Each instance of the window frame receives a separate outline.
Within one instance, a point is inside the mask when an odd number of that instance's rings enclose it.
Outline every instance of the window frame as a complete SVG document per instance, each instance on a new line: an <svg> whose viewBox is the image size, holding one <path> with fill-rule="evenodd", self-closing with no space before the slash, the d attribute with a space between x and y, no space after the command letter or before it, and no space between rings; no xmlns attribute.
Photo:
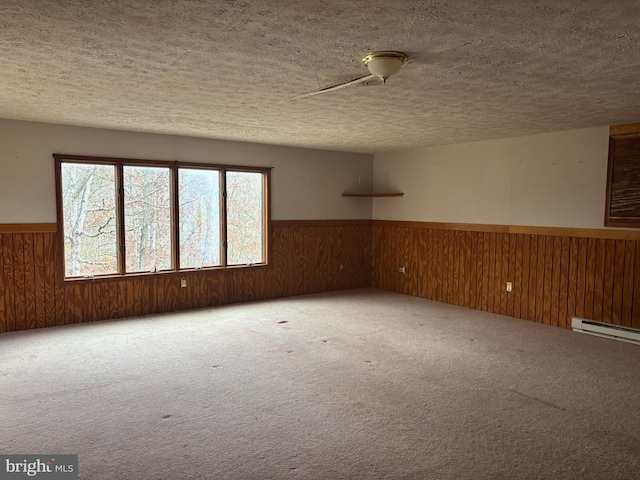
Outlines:
<svg viewBox="0 0 640 480"><path fill-rule="evenodd" d="M174 161L58 154L53 154L55 165L57 232L57 264L58 276L62 283L131 278L142 276L181 274L208 271L266 267L270 265L270 253L269 244L271 228L271 171L273 167ZM62 180L62 163L107 165L115 167L116 229L117 267L118 273L89 276L66 277ZM170 172L171 268L155 272L126 272L126 245L125 240L123 172L125 166L168 168ZM178 172L181 168L198 170L212 170L220 172L220 265L198 267L180 268L180 237L178 185ZM226 172L246 172L262 174L262 241L263 261L259 263L233 265L228 265Z"/></svg>

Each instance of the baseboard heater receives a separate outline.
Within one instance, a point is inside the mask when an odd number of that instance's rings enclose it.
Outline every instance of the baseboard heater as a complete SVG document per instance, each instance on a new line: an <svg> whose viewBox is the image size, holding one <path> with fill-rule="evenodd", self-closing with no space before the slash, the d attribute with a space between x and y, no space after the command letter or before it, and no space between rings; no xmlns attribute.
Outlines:
<svg viewBox="0 0 640 480"><path fill-rule="evenodd" d="M596 321L573 317L572 320L572 329L577 332L593 335L640 345L640 330L634 328L608 324Z"/></svg>

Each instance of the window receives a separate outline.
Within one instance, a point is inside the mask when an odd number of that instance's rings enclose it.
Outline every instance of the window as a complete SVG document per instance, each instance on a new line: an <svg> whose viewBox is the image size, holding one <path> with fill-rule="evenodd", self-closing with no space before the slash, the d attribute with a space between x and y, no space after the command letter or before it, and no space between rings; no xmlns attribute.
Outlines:
<svg viewBox="0 0 640 480"><path fill-rule="evenodd" d="M243 167L55 155L58 190L58 222L63 247L64 277L68 279L248 265L263 265L267 263L268 195L270 168Z"/></svg>
<svg viewBox="0 0 640 480"><path fill-rule="evenodd" d="M117 272L117 247L115 167L110 165L63 163L61 177L63 222L64 242L65 276L74 277L78 276L110 274Z"/></svg>
<svg viewBox="0 0 640 480"><path fill-rule="evenodd" d="M227 179L227 236L229 243L228 260L231 265L259 263L262 255L262 246L264 239L263 231L260 227L264 213L262 198L262 180L260 174L253 172L228 172Z"/></svg>
<svg viewBox="0 0 640 480"><path fill-rule="evenodd" d="M215 170L178 169L179 183L180 250L181 265L185 268L198 268L220 265L221 226L220 221L220 172Z"/></svg>
<svg viewBox="0 0 640 480"><path fill-rule="evenodd" d="M164 270L170 270L172 266L172 250L170 169L165 167L144 167L123 165L123 172L125 249L126 272L144 272Z"/></svg>

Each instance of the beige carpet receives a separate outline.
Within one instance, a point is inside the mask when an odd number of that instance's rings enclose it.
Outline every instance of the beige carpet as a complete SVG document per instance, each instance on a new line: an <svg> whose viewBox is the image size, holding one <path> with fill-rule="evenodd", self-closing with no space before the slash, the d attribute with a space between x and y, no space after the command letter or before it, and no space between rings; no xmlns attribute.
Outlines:
<svg viewBox="0 0 640 480"><path fill-rule="evenodd" d="M0 453L79 453L80 479L249 479L400 478L435 479L640 479L640 347L379 290L363 289L116 321L59 327L0 335Z"/></svg>

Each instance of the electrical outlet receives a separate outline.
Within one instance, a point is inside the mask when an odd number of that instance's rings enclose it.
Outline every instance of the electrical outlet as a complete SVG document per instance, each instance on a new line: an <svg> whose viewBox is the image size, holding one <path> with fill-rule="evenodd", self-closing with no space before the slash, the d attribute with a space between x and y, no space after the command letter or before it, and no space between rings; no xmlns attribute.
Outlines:
<svg viewBox="0 0 640 480"><path fill-rule="evenodd" d="M512 282L507 282L506 285L506 292L512 292L513 285Z"/></svg>
<svg viewBox="0 0 640 480"><path fill-rule="evenodd" d="M399 273L404 274L405 274L406 271L404 266L401 266L399 269Z"/></svg>
<svg viewBox="0 0 640 480"><path fill-rule="evenodd" d="M187 279L185 278L181 278L181 286L182 288L186 288L187 286Z"/></svg>

